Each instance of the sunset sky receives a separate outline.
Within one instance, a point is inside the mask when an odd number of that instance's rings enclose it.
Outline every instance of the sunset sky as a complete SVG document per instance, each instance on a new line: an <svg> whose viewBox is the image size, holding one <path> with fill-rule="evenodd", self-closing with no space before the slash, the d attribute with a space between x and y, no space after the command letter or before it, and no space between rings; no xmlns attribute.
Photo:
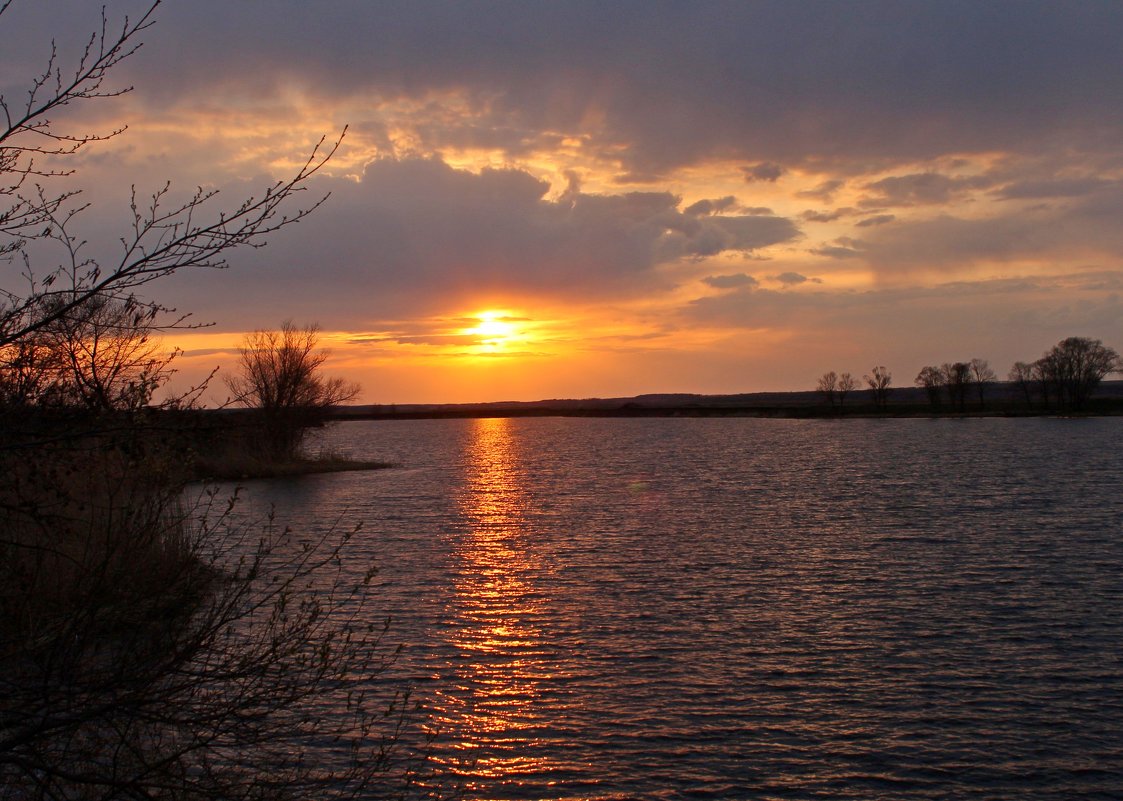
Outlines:
<svg viewBox="0 0 1123 801"><path fill-rule="evenodd" d="M270 238L268 248L232 253L228 270L183 275L151 286L152 296L214 327L168 339L186 350L179 363L185 380L229 364L243 332L291 320L321 324L334 372L363 384L362 403L401 403L809 389L826 369L861 374L883 364L906 386L925 364L982 357L1003 377L1014 360L1032 360L1066 335L1090 336L1123 348L1123 3L1001 2L364 2L360 0L169 0L142 47L111 79L135 92L78 110L66 120L99 132L127 123L127 133L84 150L70 164L93 207L83 215L91 252L110 252L129 219L129 186L151 193L169 179L177 191L216 186L228 206L293 172L320 138L348 130L343 146L309 192L332 195L312 217ZM63 62L99 23L97 2L17 0L0 24L0 83L9 98L23 93L57 38ZM147 5L109 0L111 22Z"/></svg>

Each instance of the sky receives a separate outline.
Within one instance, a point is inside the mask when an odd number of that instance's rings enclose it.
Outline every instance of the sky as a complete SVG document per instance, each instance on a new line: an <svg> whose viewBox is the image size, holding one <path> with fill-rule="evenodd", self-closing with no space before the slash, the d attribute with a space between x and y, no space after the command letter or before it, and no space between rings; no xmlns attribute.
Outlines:
<svg viewBox="0 0 1123 801"><path fill-rule="evenodd" d="M653 392L725 393L810 389L826 370L862 375L882 364L906 387L924 365L983 357L1003 377L1015 360L1032 361L1065 336L1089 336L1123 350L1123 70L1118 69L1123 6L1115 2L459 2L327 0L170 0L159 7L142 47L109 78L132 92L65 112L58 121L95 131L128 130L71 158L72 177L92 206L81 217L92 254L112 251L129 222L129 187L148 194L171 180L173 192L218 188L217 211L293 173L322 137L347 136L305 197L331 196L312 216L270 237L267 248L232 252L227 270L184 273L150 286L150 295L210 327L166 336L179 349L179 383L232 367L244 333L290 320L320 325L330 373L361 383L364 403L427 403L625 396ZM17 0L0 21L0 85L9 98L24 92L56 41L63 63L99 24L99 4L75 0ZM144 9L145 3L108 1L111 25Z"/></svg>

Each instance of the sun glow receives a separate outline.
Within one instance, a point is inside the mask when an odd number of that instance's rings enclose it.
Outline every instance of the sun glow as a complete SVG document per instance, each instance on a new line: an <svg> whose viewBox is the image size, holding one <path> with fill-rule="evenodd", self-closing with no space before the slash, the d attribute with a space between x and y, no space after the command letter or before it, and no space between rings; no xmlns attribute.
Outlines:
<svg viewBox="0 0 1123 801"><path fill-rule="evenodd" d="M478 322L473 326L464 329L462 333L476 340L476 344L490 351L500 350L515 342L525 339L525 334L518 325L519 318L512 316L508 311L494 310L487 310L473 315Z"/></svg>

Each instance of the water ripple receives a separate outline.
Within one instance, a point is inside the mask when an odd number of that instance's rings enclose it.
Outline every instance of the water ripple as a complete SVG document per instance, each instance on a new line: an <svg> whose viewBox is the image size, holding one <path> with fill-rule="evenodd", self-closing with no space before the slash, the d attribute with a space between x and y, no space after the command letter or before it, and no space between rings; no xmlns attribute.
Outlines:
<svg viewBox="0 0 1123 801"><path fill-rule="evenodd" d="M356 572L381 564L379 589L396 637L409 645L396 670L414 683L441 732L436 757L461 777L469 797L485 799L1118 799L1123 784L1123 421L1111 420L842 421L534 419L343 424L326 435L332 448L402 463L403 469L255 484L258 503L277 503L283 519L312 526L344 516L364 521L364 533L349 552Z"/></svg>

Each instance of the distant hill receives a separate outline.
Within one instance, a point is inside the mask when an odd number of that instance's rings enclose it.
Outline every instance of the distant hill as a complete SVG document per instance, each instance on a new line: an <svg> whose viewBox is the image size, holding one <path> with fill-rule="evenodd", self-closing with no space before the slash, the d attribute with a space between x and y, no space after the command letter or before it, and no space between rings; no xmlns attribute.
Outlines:
<svg viewBox="0 0 1123 801"><path fill-rule="evenodd" d="M708 395L684 393L664 393L612 398L556 399L450 404L382 404L339 407L335 412L335 419L392 419L548 416L732 416L823 417L837 415L817 391ZM933 413L924 391L916 387L893 388L886 412L875 411L869 390L853 391L847 398L843 414L929 415ZM983 409L973 402L968 411L973 414L985 413L1014 415L1042 413L1040 409L1027 408L1017 387L1004 381L987 385ZM1090 413L1123 414L1123 381L1104 381L1098 388ZM938 413L956 414L945 405Z"/></svg>

